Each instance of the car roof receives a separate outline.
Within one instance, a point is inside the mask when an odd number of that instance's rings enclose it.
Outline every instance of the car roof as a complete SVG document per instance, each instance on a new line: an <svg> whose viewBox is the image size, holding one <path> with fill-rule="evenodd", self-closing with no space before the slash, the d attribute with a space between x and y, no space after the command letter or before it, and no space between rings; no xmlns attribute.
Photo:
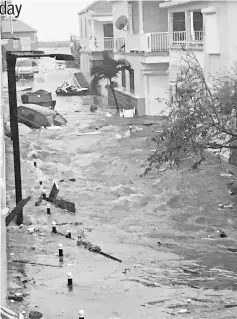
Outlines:
<svg viewBox="0 0 237 319"><path fill-rule="evenodd" d="M30 58L24 57L19 58L21 57L17 58L17 61L23 61L30 60Z"/></svg>
<svg viewBox="0 0 237 319"><path fill-rule="evenodd" d="M46 116L54 115L57 113L54 110L50 109L49 108L34 104L23 104L25 105L21 105L18 107L22 107L37 111L38 112Z"/></svg>

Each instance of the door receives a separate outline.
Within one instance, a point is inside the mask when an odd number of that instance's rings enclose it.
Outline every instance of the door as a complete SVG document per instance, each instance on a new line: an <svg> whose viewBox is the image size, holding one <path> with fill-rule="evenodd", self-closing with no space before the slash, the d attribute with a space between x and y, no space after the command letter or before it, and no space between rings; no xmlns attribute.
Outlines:
<svg viewBox="0 0 237 319"><path fill-rule="evenodd" d="M113 36L113 24L111 23L106 23L108 24L103 24L103 30L105 39L106 38L109 38L107 37L112 38Z"/></svg>
<svg viewBox="0 0 237 319"><path fill-rule="evenodd" d="M164 115L163 112L168 109L167 108L166 101L167 103L168 97L168 90L169 86L168 81L168 76L166 75L148 75L148 89L147 87L148 93L147 109L146 111L147 115L154 116L159 116Z"/></svg>

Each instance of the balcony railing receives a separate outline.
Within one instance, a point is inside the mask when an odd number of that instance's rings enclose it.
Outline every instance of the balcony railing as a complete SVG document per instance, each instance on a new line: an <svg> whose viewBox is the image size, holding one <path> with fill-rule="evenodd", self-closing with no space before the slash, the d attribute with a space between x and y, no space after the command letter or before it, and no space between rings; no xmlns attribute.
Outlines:
<svg viewBox="0 0 237 319"><path fill-rule="evenodd" d="M177 46L179 47L186 46L186 41L187 37L186 35L186 31L181 31L177 32L173 32L173 36L172 43L173 46Z"/></svg>
<svg viewBox="0 0 237 319"><path fill-rule="evenodd" d="M183 47L188 48L193 47L191 48L198 47L202 47L203 45L203 31L195 31L193 32L195 33L191 34L190 41L187 41L187 32L185 31L180 31L178 32L173 32L172 42L172 46L175 47Z"/></svg>
<svg viewBox="0 0 237 319"><path fill-rule="evenodd" d="M102 38L95 38L94 41L92 40L91 50L94 51L100 51L109 50L113 50L114 46L114 41L113 37L106 37Z"/></svg>
<svg viewBox="0 0 237 319"><path fill-rule="evenodd" d="M128 35L126 38L122 37L116 39L115 44L115 51L123 51L130 52L134 51L153 52L160 52L169 51L170 47L173 48L203 48L203 31L194 31L194 33L190 35L189 42L186 31L180 31L178 32L174 32L171 35L167 32L160 32L140 34L136 34Z"/></svg>
<svg viewBox="0 0 237 319"><path fill-rule="evenodd" d="M169 49L169 36L168 32L159 32L157 33L149 33L147 38L148 44L148 51L154 52L159 51L168 51Z"/></svg>

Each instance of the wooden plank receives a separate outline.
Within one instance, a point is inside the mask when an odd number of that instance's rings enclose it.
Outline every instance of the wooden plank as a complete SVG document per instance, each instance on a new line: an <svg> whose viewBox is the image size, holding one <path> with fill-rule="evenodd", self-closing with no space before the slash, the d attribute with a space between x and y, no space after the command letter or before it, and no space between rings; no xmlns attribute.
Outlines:
<svg viewBox="0 0 237 319"><path fill-rule="evenodd" d="M78 133L77 132L77 136L81 136L94 135L98 135L102 133L98 131L99 132L88 132L82 133L84 132Z"/></svg>
<svg viewBox="0 0 237 319"><path fill-rule="evenodd" d="M49 196L50 201L52 201L56 199L59 192L59 189L56 183L54 183L50 193Z"/></svg>
<svg viewBox="0 0 237 319"><path fill-rule="evenodd" d="M70 202L63 199L56 199L51 201L50 197L49 200L51 202L52 202L55 206L60 208L63 209L67 210L74 213L76 212L75 205L75 203Z"/></svg>
<svg viewBox="0 0 237 319"><path fill-rule="evenodd" d="M7 215L5 219L6 225L7 227L11 222L22 210L22 209L28 202L31 198L30 196L25 199L22 199L12 211Z"/></svg>
<svg viewBox="0 0 237 319"><path fill-rule="evenodd" d="M123 261L119 259L110 255L105 253L101 251L102 252L95 252L97 253L111 259L119 262L121 262Z"/></svg>

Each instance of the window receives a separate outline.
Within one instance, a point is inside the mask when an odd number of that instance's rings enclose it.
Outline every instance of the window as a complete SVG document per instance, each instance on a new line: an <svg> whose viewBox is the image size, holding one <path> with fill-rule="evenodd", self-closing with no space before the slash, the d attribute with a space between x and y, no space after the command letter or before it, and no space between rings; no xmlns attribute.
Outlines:
<svg viewBox="0 0 237 319"><path fill-rule="evenodd" d="M37 125L41 126L39 127L46 126L46 121L44 117L44 116L39 113L35 113L35 119L34 119Z"/></svg>
<svg viewBox="0 0 237 319"><path fill-rule="evenodd" d="M24 59L18 58L16 62L16 67L31 67L32 65L32 63L30 59Z"/></svg>
<svg viewBox="0 0 237 319"><path fill-rule="evenodd" d="M126 88L126 75L125 70L122 70L122 87L125 88Z"/></svg>
<svg viewBox="0 0 237 319"><path fill-rule="evenodd" d="M46 117L49 122L51 125L52 126L59 126L64 125L66 124L66 120L59 114L54 115L48 116Z"/></svg>
<svg viewBox="0 0 237 319"><path fill-rule="evenodd" d="M130 72L129 76L130 80L130 92L134 93L135 86L134 85L134 69L131 69Z"/></svg>
<svg viewBox="0 0 237 319"><path fill-rule="evenodd" d="M185 12L174 12L173 15L173 31L176 32L185 31Z"/></svg>

